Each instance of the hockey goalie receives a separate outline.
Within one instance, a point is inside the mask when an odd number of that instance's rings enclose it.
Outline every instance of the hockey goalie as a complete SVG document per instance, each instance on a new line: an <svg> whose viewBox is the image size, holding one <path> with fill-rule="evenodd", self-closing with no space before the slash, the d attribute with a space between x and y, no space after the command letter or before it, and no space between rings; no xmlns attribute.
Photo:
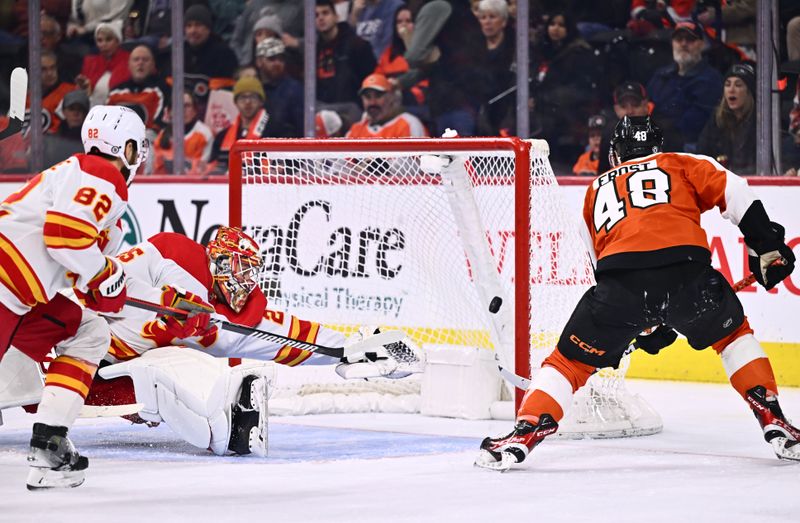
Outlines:
<svg viewBox="0 0 800 523"><path fill-rule="evenodd" d="M206 248L181 234L164 232L116 256L126 271L129 297L189 312L188 317L181 319L127 306L118 314L106 316L111 332L111 345L85 402L93 407L133 406L131 420L152 423L164 422L187 442L220 455L228 453L267 455L267 423L268 371L262 363L250 363L231 368L221 358L244 358L288 365L336 365L336 372L345 379L378 377L399 378L422 371L424 364L420 351L410 340L374 347L367 354L363 340L373 335L372 329L363 329L346 340L344 335L315 322L306 321L280 311L271 310L256 280L262 263L257 242L237 228L221 227ZM332 347L345 347L345 357L338 358L216 328L215 318L297 340Z"/></svg>

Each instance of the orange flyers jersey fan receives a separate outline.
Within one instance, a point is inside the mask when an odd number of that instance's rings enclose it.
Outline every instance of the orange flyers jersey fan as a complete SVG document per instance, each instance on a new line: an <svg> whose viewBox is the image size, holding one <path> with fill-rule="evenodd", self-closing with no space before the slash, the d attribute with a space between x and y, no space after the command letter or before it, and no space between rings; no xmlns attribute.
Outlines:
<svg viewBox="0 0 800 523"><path fill-rule="evenodd" d="M0 205L0 301L16 314L23 314L36 304L49 301L58 290L74 286L82 289L106 264L105 254L114 254L122 241L120 219L127 207L127 186L122 174L108 160L95 156L78 154L38 174L20 189L6 198Z"/></svg>
<svg viewBox="0 0 800 523"><path fill-rule="evenodd" d="M681 153L660 153L628 161L596 178L587 190L584 202L583 217L589 233L598 271L620 268L636 268L660 266L687 260L710 261L710 253L705 232L700 226L700 214L714 207L718 207L723 216L736 225L756 198L755 194L744 179L727 170L710 157Z"/></svg>
<svg viewBox="0 0 800 523"><path fill-rule="evenodd" d="M156 313L128 307L119 315L107 318L112 332L112 343L106 360L115 362L129 360L152 348L180 345L197 349L217 357L246 358L275 361L287 365L306 363L329 364L335 362L329 357L226 331L220 330L208 336L179 340L172 338L158 320ZM162 286L171 285L195 294L208 302L214 303L211 297L212 279L204 246L179 233L163 232L117 256L128 276L127 291L129 296L156 303L162 303ZM343 345L343 336L316 323L302 320L288 314L267 309L267 300L258 287L251 295L245 307L238 315L224 304L215 303L216 312L226 317L229 321L305 341L334 346Z"/></svg>
<svg viewBox="0 0 800 523"><path fill-rule="evenodd" d="M360 121L352 125L346 136L349 138L396 138L419 137L427 137L428 133L421 121L415 116L409 113L403 113L381 125L370 125L366 117Z"/></svg>

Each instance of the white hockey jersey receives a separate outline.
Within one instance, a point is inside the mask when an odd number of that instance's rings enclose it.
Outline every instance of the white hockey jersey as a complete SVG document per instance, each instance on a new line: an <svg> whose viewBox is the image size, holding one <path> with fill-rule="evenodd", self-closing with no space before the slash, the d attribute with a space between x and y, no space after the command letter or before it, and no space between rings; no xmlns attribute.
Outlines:
<svg viewBox="0 0 800 523"><path fill-rule="evenodd" d="M49 301L59 290L73 286L86 291L86 285L105 265L105 254L112 255L118 250L123 236L120 219L127 207L127 187L123 175L109 161L94 155L78 154L38 174L16 192L8 196L0 205L0 301L13 312L21 315L37 304Z"/></svg>
<svg viewBox="0 0 800 523"><path fill-rule="evenodd" d="M178 233L164 232L156 235L118 256L128 277L127 290L129 296L156 303L162 303L162 285L172 285L193 293L214 305L218 313L224 315L229 321L305 341L331 346L343 346L344 336L317 323L303 320L282 312L268 309L266 297L258 288L251 294L244 309L238 315L224 303L214 302L211 291L213 282L204 246ZM112 333L112 345L106 358L110 363L133 359L149 349L176 345L190 347L218 357L270 360L290 366L301 364L336 364L338 359L222 330L205 337L177 340L169 335L155 313L126 306L121 314L107 317Z"/></svg>

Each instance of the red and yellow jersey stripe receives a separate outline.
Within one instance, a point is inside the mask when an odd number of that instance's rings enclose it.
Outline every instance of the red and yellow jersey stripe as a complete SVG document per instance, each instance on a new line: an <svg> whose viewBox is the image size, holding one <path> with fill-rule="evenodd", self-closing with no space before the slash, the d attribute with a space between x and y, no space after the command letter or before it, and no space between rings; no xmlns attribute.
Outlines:
<svg viewBox="0 0 800 523"><path fill-rule="evenodd" d="M78 359L63 355L58 357L50 363L45 381L45 386L58 386L73 391L80 395L85 399L89 392L97 366Z"/></svg>
<svg viewBox="0 0 800 523"><path fill-rule="evenodd" d="M48 301L46 290L31 265L11 241L4 235L0 233L0 281L20 302L29 307L33 307L38 303L44 303Z"/></svg>
<svg viewBox="0 0 800 523"><path fill-rule="evenodd" d="M140 356L140 354L122 340L117 337L112 335L111 342L108 353L119 361L126 361Z"/></svg>
<svg viewBox="0 0 800 523"><path fill-rule="evenodd" d="M289 337L302 341L313 343L315 342L319 331L320 325L319 323L302 320L292 316L289 333ZM273 360L277 363L289 366L294 366L299 365L306 361L314 353L307 351L287 346L283 346L276 354Z"/></svg>
<svg viewBox="0 0 800 523"><path fill-rule="evenodd" d="M95 242L98 237L99 233L96 227L91 223L69 215L50 210L48 210L46 214L43 230L43 234L45 245L51 249L58 249L62 248L73 249L85 249L91 247Z"/></svg>

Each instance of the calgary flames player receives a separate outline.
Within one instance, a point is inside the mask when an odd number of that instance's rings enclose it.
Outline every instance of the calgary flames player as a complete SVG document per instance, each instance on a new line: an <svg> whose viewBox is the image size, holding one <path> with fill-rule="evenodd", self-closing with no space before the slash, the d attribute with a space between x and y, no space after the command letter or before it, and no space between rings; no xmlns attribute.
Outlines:
<svg viewBox="0 0 800 523"><path fill-rule="evenodd" d="M262 263L257 242L237 228L220 227L206 248L183 235L169 232L160 233L118 256L128 276L128 294L139 299L200 312L184 320L161 318L153 312L127 307L121 315L107 317L112 333L111 346L105 362L117 364L102 368L86 403L94 405L144 404L138 415L148 422L165 422L188 442L219 454L228 452L266 454L266 402L267 386L264 367L243 365L232 369L207 356L269 360L290 366L305 364L338 364L337 371L343 378L373 376L398 378L423 369L418 349L409 341L391 350L406 350L412 361L397 361L387 349L387 357L373 361L356 358L352 363L268 341L218 329L210 320L210 312L223 316L228 321L308 342L329 346L346 346L344 335L321 325L267 308L267 300L257 283ZM148 352L152 349L177 346L199 349L195 351L164 349Z"/></svg>
<svg viewBox="0 0 800 523"><path fill-rule="evenodd" d="M778 388L769 360L750 328L739 299L722 275L711 267L711 258L705 232L700 225L700 213L715 207L742 232L749 251L749 267L760 284L769 290L793 272L795 255L784 242L784 228L771 220L747 182L708 157L679 153L660 153L663 141L661 131L646 117L626 117L616 126L611 149L612 169L595 179L586 192L583 215L591 240L597 284L583 295L562 333L556 347L533 378L519 410L514 431L505 437L484 439L475 465L502 471L523 460L546 436L555 433L576 392L599 367L617 366L628 342L644 329L659 326L650 336L656 337L649 350L669 345L680 331L694 349L701 350L710 346L719 354L732 386L747 401L779 459L800 460L800 431L785 419L778 401Z"/></svg>
<svg viewBox="0 0 800 523"><path fill-rule="evenodd" d="M88 460L75 450L67 434L84 402L99 362L107 352L110 335L107 323L93 312L117 312L123 307L126 291L123 268L113 257L122 239L119 221L127 206L128 188L140 163L146 158L148 147L143 123L133 111L124 107L96 106L87 115L81 133L85 154L78 154L40 173L0 204L0 359L12 346L40 363L54 345L57 355L49 366L32 433L27 484L29 489L78 486L83 482ZM57 292L71 286L87 308L85 309Z"/></svg>

